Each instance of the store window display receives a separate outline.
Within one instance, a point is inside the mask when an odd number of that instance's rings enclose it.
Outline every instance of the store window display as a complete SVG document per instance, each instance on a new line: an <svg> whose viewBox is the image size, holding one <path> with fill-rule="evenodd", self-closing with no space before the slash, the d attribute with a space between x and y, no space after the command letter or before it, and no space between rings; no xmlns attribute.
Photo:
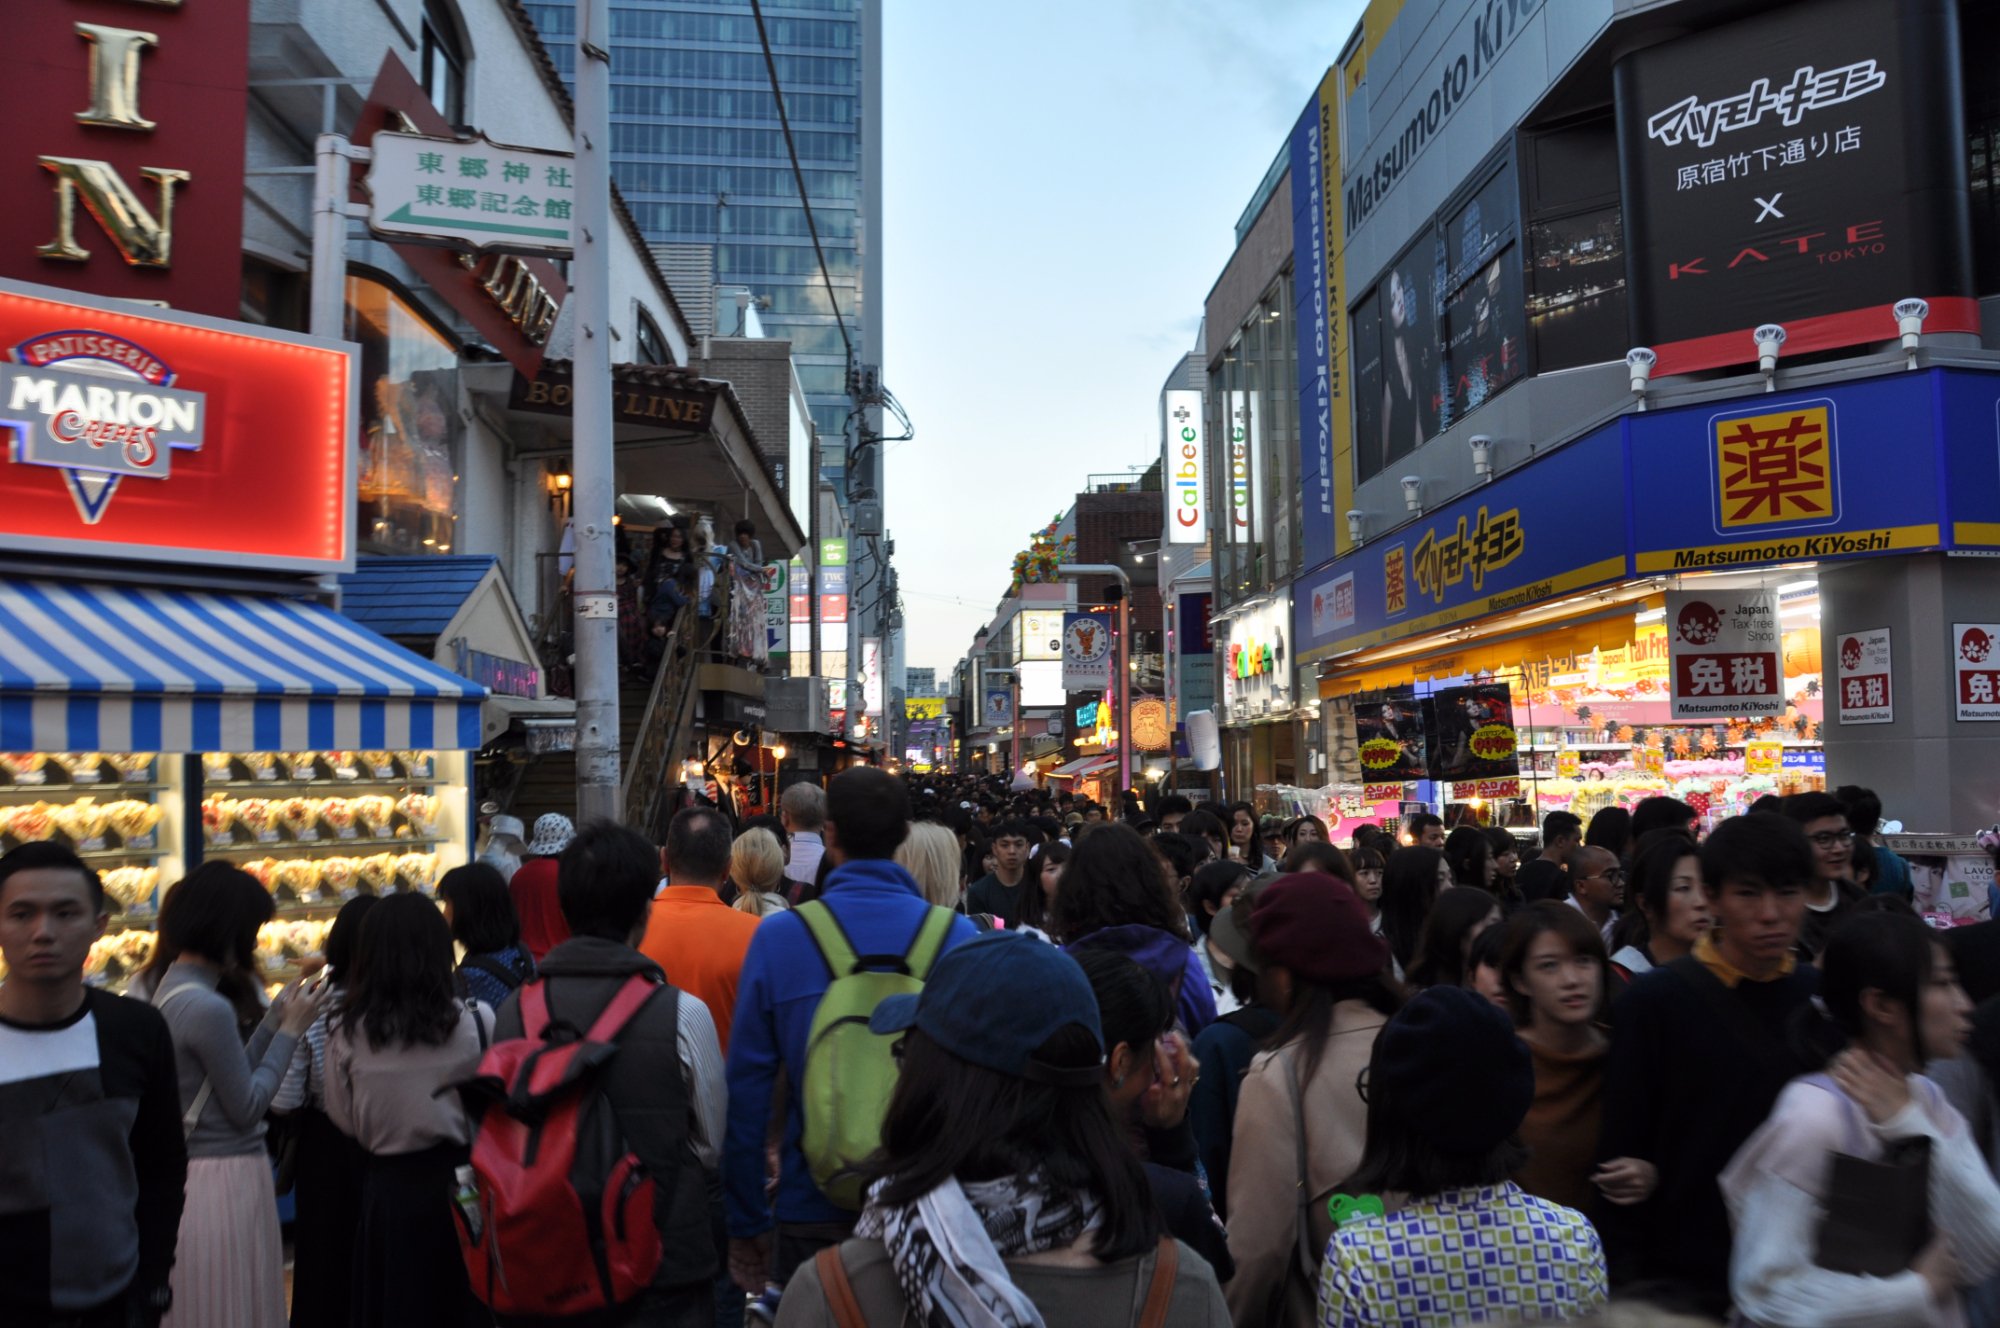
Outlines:
<svg viewBox="0 0 2000 1328"><path fill-rule="evenodd" d="M404 298L385 284L362 277L348 278L348 335L362 347L363 423L359 493L358 541L362 551L380 554L450 553L454 545L454 511L462 436L457 349Z"/></svg>

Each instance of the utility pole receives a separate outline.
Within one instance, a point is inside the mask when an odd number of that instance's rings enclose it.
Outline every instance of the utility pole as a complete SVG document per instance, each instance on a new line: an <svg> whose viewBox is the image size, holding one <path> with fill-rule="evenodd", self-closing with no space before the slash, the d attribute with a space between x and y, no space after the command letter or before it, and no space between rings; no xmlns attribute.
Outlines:
<svg viewBox="0 0 2000 1328"><path fill-rule="evenodd" d="M622 814L615 574L610 310L609 0L579 0L576 46L575 146L577 241L571 276L573 301L576 306L573 414L573 497L578 809L579 820L618 819Z"/></svg>

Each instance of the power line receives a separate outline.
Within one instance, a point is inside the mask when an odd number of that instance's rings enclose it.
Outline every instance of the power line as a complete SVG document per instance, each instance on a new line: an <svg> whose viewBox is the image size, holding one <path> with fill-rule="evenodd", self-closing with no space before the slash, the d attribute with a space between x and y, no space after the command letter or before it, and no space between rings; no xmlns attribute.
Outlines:
<svg viewBox="0 0 2000 1328"><path fill-rule="evenodd" d="M846 352L846 360L851 370L856 360L854 346L841 313L809 198L786 107L785 100L759 0L751 0L751 6L784 139L821 274Z"/></svg>

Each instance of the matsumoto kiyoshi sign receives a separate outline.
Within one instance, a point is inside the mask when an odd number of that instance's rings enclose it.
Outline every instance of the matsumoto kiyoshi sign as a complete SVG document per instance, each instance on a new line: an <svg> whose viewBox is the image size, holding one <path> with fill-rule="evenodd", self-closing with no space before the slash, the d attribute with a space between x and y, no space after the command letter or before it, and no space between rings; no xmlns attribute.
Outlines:
<svg viewBox="0 0 2000 1328"><path fill-rule="evenodd" d="M1631 304L1637 342L1657 351L1656 375L1755 362L1754 327L1771 322L1786 327L1785 355L1886 340L1896 331L1891 307L1906 296L1930 301L1925 331L1977 331L1963 166L1963 93L1950 7L1921 0L1817 0L1783 6L1636 51L1618 61L1615 79Z"/></svg>

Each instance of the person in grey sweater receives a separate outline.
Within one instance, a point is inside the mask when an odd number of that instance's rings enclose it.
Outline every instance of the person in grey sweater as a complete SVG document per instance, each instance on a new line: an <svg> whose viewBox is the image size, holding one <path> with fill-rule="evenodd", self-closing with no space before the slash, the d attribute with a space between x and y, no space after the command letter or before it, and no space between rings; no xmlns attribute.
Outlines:
<svg viewBox="0 0 2000 1328"><path fill-rule="evenodd" d="M188 1156L187 1190L172 1281L173 1306L163 1323L169 1328L270 1328L285 1321L282 1252L270 1168L263 1146L264 1120L300 1040L326 1000L323 989L292 984L263 1012L245 1046L238 1027L242 1013L260 1008L254 957L257 930L275 911L270 896L253 876L224 862L203 864L169 891L161 908L157 949L142 978L153 1003L165 1017L174 1046Z"/></svg>

